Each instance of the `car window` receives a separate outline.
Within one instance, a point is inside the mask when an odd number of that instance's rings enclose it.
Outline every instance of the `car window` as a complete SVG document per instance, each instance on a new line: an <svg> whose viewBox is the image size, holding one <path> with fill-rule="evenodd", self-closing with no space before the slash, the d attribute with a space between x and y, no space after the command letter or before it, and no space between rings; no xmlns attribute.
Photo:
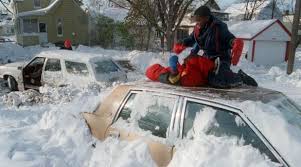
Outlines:
<svg viewBox="0 0 301 167"><path fill-rule="evenodd" d="M46 63L45 70L45 71L49 71L54 72L61 71L61 67L60 60L58 59L48 59Z"/></svg>
<svg viewBox="0 0 301 167"><path fill-rule="evenodd" d="M136 124L139 128L146 131L150 131L153 135L158 137L165 138L170 124L171 118L175 103L176 98L170 97L166 97L158 95L152 95L145 93L145 95L131 94L121 111L117 120L121 119L130 123Z"/></svg>
<svg viewBox="0 0 301 167"><path fill-rule="evenodd" d="M279 162L273 154L255 133L244 121L240 116L232 112L222 109L205 105L195 102L188 101L186 106L185 113L183 132L183 136L186 137L188 132L193 128L194 122L197 114L204 111L206 109L212 109L213 113L215 111L213 118L214 121L211 122L210 125L206 125L206 129L204 129L205 134L209 135L213 135L217 137L225 137L223 136L232 137L236 137L244 140L244 145L251 145L256 148L262 153L266 155L273 161L279 163Z"/></svg>
<svg viewBox="0 0 301 167"><path fill-rule="evenodd" d="M39 57L35 58L32 62L29 62L31 63L27 65L28 67L31 66L39 66L44 65L45 58L41 57Z"/></svg>
<svg viewBox="0 0 301 167"><path fill-rule="evenodd" d="M93 62L92 61L92 65L97 75L98 74L104 74L114 72L116 72L120 70L118 66L111 60L98 60Z"/></svg>
<svg viewBox="0 0 301 167"><path fill-rule="evenodd" d="M85 63L74 62L70 61L65 61L66 68L67 72L71 74L80 75L87 76L89 74L87 66Z"/></svg>

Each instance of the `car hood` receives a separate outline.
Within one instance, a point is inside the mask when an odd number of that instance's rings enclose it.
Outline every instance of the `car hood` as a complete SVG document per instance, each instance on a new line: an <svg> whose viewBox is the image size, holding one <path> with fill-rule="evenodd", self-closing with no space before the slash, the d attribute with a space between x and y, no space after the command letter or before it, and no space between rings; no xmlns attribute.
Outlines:
<svg viewBox="0 0 301 167"><path fill-rule="evenodd" d="M16 68L21 66L22 68L23 66L26 62L17 62L13 63L9 63L1 66L4 67L16 67Z"/></svg>

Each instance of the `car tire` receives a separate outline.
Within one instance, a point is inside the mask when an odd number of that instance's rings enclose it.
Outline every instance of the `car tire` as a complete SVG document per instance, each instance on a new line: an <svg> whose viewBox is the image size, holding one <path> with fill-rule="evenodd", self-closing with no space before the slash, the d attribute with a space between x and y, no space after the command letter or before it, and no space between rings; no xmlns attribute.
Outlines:
<svg viewBox="0 0 301 167"><path fill-rule="evenodd" d="M17 91L18 89L18 85L14 77L10 76L8 76L7 81L8 86L11 91Z"/></svg>

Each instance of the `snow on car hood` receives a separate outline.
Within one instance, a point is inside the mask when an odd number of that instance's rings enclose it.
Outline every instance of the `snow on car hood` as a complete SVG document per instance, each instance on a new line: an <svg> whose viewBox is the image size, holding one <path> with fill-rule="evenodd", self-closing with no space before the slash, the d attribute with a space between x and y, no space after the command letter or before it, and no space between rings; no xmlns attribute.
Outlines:
<svg viewBox="0 0 301 167"><path fill-rule="evenodd" d="M14 63L9 63L2 66L7 67L16 67L16 68L21 66L22 68L26 62L16 62Z"/></svg>

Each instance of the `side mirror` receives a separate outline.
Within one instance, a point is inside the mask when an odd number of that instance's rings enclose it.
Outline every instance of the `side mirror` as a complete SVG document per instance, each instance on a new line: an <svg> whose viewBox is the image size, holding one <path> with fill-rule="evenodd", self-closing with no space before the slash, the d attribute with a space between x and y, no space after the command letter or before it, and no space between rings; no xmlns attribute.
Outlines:
<svg viewBox="0 0 301 167"><path fill-rule="evenodd" d="M20 66L16 69L21 70L24 68L21 66Z"/></svg>

